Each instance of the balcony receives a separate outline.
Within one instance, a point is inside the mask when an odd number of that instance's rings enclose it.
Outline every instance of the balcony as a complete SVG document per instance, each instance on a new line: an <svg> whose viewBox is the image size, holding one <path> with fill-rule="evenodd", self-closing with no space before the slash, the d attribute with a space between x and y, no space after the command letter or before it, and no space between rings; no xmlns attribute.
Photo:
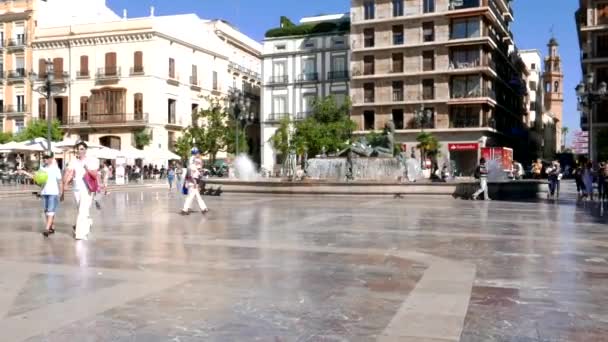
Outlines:
<svg viewBox="0 0 608 342"><path fill-rule="evenodd" d="M297 82L301 83L308 82L316 82L319 80L318 73L316 72L311 72L309 73L305 73L298 75L297 80Z"/></svg>
<svg viewBox="0 0 608 342"><path fill-rule="evenodd" d="M479 128L480 124L479 115L475 116L465 116L451 115L450 118L449 128Z"/></svg>
<svg viewBox="0 0 608 342"><path fill-rule="evenodd" d="M15 70L10 70L6 72L6 78L7 78L9 82L24 82L24 81L26 77L26 72L24 68L20 68Z"/></svg>
<svg viewBox="0 0 608 342"><path fill-rule="evenodd" d="M103 82L106 81L117 81L120 79L121 75L121 68L119 67L110 67L108 68L98 68L96 76L97 81Z"/></svg>
<svg viewBox="0 0 608 342"><path fill-rule="evenodd" d="M171 85L175 86L179 86L180 81L178 80L180 79L179 74L170 74L166 82Z"/></svg>
<svg viewBox="0 0 608 342"><path fill-rule="evenodd" d="M253 79L258 80L261 78L260 74L250 69L233 62L229 62L229 69L236 73L240 73Z"/></svg>
<svg viewBox="0 0 608 342"><path fill-rule="evenodd" d="M19 38L7 39L5 43L5 47L9 50L20 50L25 48L26 46L26 41L25 37L21 37L23 38Z"/></svg>
<svg viewBox="0 0 608 342"><path fill-rule="evenodd" d="M489 88L483 89L477 88L476 89L453 91L451 91L450 96L450 100L448 104L451 102L456 103L460 103L464 102L469 103L471 99L475 102L487 102L487 98L494 100L496 99L496 95L494 90Z"/></svg>
<svg viewBox="0 0 608 342"><path fill-rule="evenodd" d="M394 103L395 102L400 102L404 101L404 95L403 91L393 91L392 98Z"/></svg>
<svg viewBox="0 0 608 342"><path fill-rule="evenodd" d="M1 112L2 114L13 115L19 115L30 112L29 111L29 107L24 104L20 104L22 105L5 105L0 107Z"/></svg>
<svg viewBox="0 0 608 342"><path fill-rule="evenodd" d="M191 90L199 91L202 90L202 89L198 80L196 76L190 76L189 78L189 82Z"/></svg>
<svg viewBox="0 0 608 342"><path fill-rule="evenodd" d="M329 71L328 74L328 80L335 81L345 81L349 79L349 75L348 70L340 70L338 71Z"/></svg>
<svg viewBox="0 0 608 342"><path fill-rule="evenodd" d="M130 68L130 75L133 76L143 75L145 74L143 66L136 66L138 67L134 67Z"/></svg>
<svg viewBox="0 0 608 342"><path fill-rule="evenodd" d="M266 122L279 122L285 118L291 117L289 113L272 113L270 114L269 114L266 120Z"/></svg>
<svg viewBox="0 0 608 342"><path fill-rule="evenodd" d="M271 85L275 85L286 84L289 82L289 78L288 75L281 75L277 76L273 76L269 77L267 84Z"/></svg>
<svg viewBox="0 0 608 342"><path fill-rule="evenodd" d="M67 121L62 125L65 126L75 128L81 127L82 128L111 127L128 127L145 126L148 122L149 113L115 113L107 114L88 114L87 118L83 120L80 116L70 116Z"/></svg>
<svg viewBox="0 0 608 342"><path fill-rule="evenodd" d="M86 79L90 78L90 71L88 70L78 70L77 73L76 78L79 79Z"/></svg>
<svg viewBox="0 0 608 342"><path fill-rule="evenodd" d="M296 115L295 120L299 121L304 120L310 116L311 116L313 112L311 111L301 111L303 112L298 112Z"/></svg>

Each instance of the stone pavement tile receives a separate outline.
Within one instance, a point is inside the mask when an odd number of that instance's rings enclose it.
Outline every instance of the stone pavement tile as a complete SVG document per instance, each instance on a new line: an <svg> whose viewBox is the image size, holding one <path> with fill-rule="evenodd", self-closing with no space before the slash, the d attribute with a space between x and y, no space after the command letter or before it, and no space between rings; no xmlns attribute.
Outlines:
<svg viewBox="0 0 608 342"><path fill-rule="evenodd" d="M382 335L393 336L402 336L437 339L452 340L458 340L460 337L460 333L463 323L463 316L450 315L426 314L418 312L407 313L409 314L400 316L400 325L393 324L382 332Z"/></svg>
<svg viewBox="0 0 608 342"><path fill-rule="evenodd" d="M382 335L377 338L376 342L456 342L460 340L456 339L452 340L448 339L444 339L426 338L421 337L401 336L388 336Z"/></svg>

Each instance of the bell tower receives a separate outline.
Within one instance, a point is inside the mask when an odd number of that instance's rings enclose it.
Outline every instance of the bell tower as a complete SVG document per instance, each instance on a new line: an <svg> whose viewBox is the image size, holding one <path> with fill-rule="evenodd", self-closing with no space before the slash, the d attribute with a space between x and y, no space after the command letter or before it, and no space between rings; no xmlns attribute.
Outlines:
<svg viewBox="0 0 608 342"><path fill-rule="evenodd" d="M551 113L556 120L555 127L555 151L560 152L562 148L563 106L563 79L562 64L558 49L558 42L553 36L548 43L548 55L545 59L545 66L543 75L544 89L544 102L545 112Z"/></svg>

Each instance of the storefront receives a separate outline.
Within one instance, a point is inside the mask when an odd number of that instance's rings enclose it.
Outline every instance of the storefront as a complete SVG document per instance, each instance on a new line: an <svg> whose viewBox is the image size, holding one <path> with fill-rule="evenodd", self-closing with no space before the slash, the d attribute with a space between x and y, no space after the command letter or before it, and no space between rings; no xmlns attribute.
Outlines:
<svg viewBox="0 0 608 342"><path fill-rule="evenodd" d="M448 151L453 173L458 177L464 177L473 176L476 167L478 162L479 150L479 143L448 143Z"/></svg>

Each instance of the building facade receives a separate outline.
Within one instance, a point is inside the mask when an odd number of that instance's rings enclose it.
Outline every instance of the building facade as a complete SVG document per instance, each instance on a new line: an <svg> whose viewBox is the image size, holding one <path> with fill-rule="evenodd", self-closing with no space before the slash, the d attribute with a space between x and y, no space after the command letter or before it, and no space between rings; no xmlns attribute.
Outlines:
<svg viewBox="0 0 608 342"><path fill-rule="evenodd" d="M562 66L561 58L558 51L558 43L555 38L551 38L548 44L548 54L545 59L543 78L543 89L545 114L552 118L554 123L555 137L551 139L553 143L551 147L555 153L561 152L564 142L562 142L563 112L563 104L564 100L563 93L563 80L564 76Z"/></svg>
<svg viewBox="0 0 608 342"><path fill-rule="evenodd" d="M332 95L338 103L343 103L349 93L349 67L350 59L348 30L340 29L348 26L349 16L341 14L315 17L303 18L299 23L307 25L316 25L335 24L339 29L319 33L304 35L289 35L273 38L265 38L263 46L263 79L262 108L262 165L269 170L273 170L279 157L269 141L276 131L282 118L288 116L293 120L305 119L310 114L315 100Z"/></svg>
<svg viewBox="0 0 608 342"><path fill-rule="evenodd" d="M593 75L593 88L598 89L601 82L608 82L608 2L597 0L579 0L579 8L576 14L576 22L578 30L579 44L581 52L581 60L582 80L586 80L589 75ZM581 120L580 124L582 131L589 131L589 156L591 160L597 160L598 150L596 143L598 140L598 134L608 128L608 102L604 100L599 103L595 104L593 109L588 112L581 112Z"/></svg>
<svg viewBox="0 0 608 342"><path fill-rule="evenodd" d="M525 117L524 97L526 89L523 77L527 71L514 46L513 37L509 27L514 16L508 0L468 0L464 1L436 0L351 0L352 79L351 94L353 102L352 118L358 125L360 134L384 128L385 123L392 120L396 128L396 139L403 147L418 155L416 137L422 130L430 132L441 141L443 162L450 162L457 175L472 175L480 154L480 148L487 146L512 146L521 159L526 151L528 128Z"/></svg>
<svg viewBox="0 0 608 342"><path fill-rule="evenodd" d="M54 95L51 102L50 115L58 120L68 137L85 140L118 149L136 145L134 138L137 132L144 131L151 134L153 148L171 149L185 128L191 124L192 113L206 107L209 97L226 98L231 87L254 93L260 82L259 77L261 46L223 21L202 20L193 14L165 16L155 16L152 8L149 17L128 18L124 12L122 17L100 17L98 8L88 15L93 22L82 22L67 26L54 18L47 27L38 27L33 42L35 65L33 69L40 84L45 76L46 61L50 59L53 63L56 82L65 82L65 91ZM34 94L34 117L45 118L48 103L41 94Z"/></svg>

